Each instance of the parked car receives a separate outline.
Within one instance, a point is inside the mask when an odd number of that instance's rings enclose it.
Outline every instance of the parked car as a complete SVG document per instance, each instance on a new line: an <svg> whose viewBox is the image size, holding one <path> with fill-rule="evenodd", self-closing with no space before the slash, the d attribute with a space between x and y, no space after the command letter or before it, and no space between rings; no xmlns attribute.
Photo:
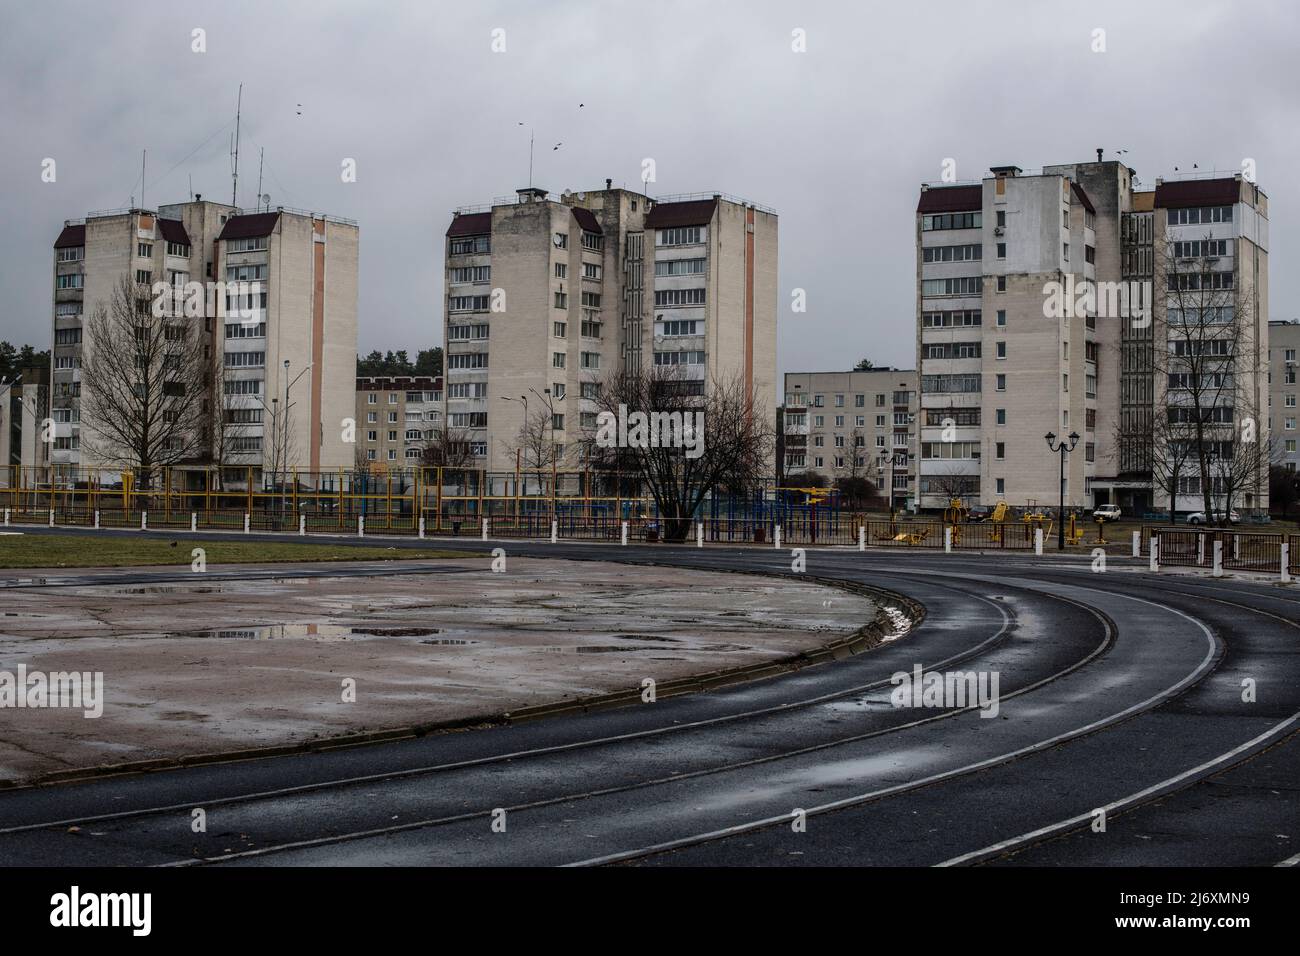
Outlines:
<svg viewBox="0 0 1300 956"><path fill-rule="evenodd" d="M990 508L982 506L971 507L967 513L967 520L971 522L982 522L988 520L993 512Z"/></svg>
<svg viewBox="0 0 1300 956"><path fill-rule="evenodd" d="M1100 522L1115 521L1119 520L1122 515L1122 511L1119 505L1113 504L1105 504L1097 507L1093 512L1093 519Z"/></svg>
<svg viewBox="0 0 1300 956"><path fill-rule="evenodd" d="M1186 523L1190 525L1198 525L1206 523L1206 513L1203 511L1189 513L1185 519ZM1224 519L1224 513L1220 511L1216 511L1211 513L1210 521L1217 524L1221 523ZM1240 522L1240 515L1234 510L1227 514L1227 519L1230 524L1236 524Z"/></svg>

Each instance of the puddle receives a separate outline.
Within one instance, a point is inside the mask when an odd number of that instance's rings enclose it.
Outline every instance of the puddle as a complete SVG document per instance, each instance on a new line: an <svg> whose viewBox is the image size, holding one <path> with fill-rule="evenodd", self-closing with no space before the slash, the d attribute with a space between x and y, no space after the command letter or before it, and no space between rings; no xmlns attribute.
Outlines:
<svg viewBox="0 0 1300 956"><path fill-rule="evenodd" d="M171 632L165 635L169 638L192 639L210 639L261 640L285 639L346 640L355 633L353 627L329 624L300 624L261 625L239 628Z"/></svg>
<svg viewBox="0 0 1300 956"><path fill-rule="evenodd" d="M223 589L218 586L161 585L137 586L122 587L110 589L110 593L119 594L161 594L180 593L195 594L220 593Z"/></svg>
<svg viewBox="0 0 1300 956"><path fill-rule="evenodd" d="M633 641L652 641L678 643L679 639L674 637L639 634L618 634L613 635L614 639Z"/></svg>
<svg viewBox="0 0 1300 956"><path fill-rule="evenodd" d="M547 653L590 654L660 650L656 647L638 647L599 645L573 645L571 646L541 646L532 649Z"/></svg>
<svg viewBox="0 0 1300 956"><path fill-rule="evenodd" d="M355 627L351 629L351 634L390 637L424 637L439 633L441 629L424 627L369 627L365 628Z"/></svg>
<svg viewBox="0 0 1300 956"><path fill-rule="evenodd" d="M424 645L445 646L463 646L481 643L476 641L461 639L455 639L446 638L442 639L432 639L419 642Z"/></svg>

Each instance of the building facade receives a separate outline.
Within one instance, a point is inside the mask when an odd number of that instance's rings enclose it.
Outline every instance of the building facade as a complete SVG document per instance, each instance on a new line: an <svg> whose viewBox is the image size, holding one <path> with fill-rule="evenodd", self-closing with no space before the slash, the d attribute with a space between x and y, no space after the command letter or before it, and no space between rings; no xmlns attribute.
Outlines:
<svg viewBox="0 0 1300 956"><path fill-rule="evenodd" d="M884 498L892 496L896 508L914 508L917 494L919 379L916 370L876 369L870 371L785 373L780 469L787 484L799 484L801 475L812 471L831 480L864 477L874 482Z"/></svg>
<svg viewBox="0 0 1300 956"><path fill-rule="evenodd" d="M738 382L769 403L776 384L777 215L769 209L718 194L656 200L636 192L613 188L607 179L605 189L551 198L545 189L520 189L514 201L458 210L446 232L444 326L446 357L445 423L450 432L468 443L478 467L502 473L523 466L577 467L579 441L596 427L596 392L605 377L622 370L670 368L702 395L709 381Z"/></svg>
<svg viewBox="0 0 1300 956"><path fill-rule="evenodd" d="M343 423L352 416L356 353L358 232L355 222L283 208L251 213L196 197L192 202L93 214L65 224L54 245L54 298L51 402L55 433L51 454L53 464L95 469L111 467L110 455L82 446L82 365L86 345L85 324L98 305L107 304L121 279L128 276L142 296L157 296L160 282L176 292L167 302L168 314L192 322L205 341L205 359L210 366L204 402L213 410L197 455L172 465L221 468L233 482L252 471L268 482L275 470L326 471L352 465L353 447L343 441ZM203 317L186 315L183 303L194 288L201 289Z"/></svg>
<svg viewBox="0 0 1300 956"><path fill-rule="evenodd" d="M1272 321L1268 323L1269 373L1269 433L1271 437L1271 462L1294 472L1300 469L1300 428L1297 423L1300 419L1298 372L1300 353L1300 319L1286 321Z"/></svg>
<svg viewBox="0 0 1300 956"><path fill-rule="evenodd" d="M1223 281L1228 294L1232 374L1239 386L1227 419L1255 418L1249 409L1262 407L1264 361L1258 349L1268 334L1257 318L1267 314L1267 210L1262 191L1238 176L1158 182L1155 191L1136 190L1134 170L1099 156L1098 161L1050 166L1029 174L1014 166L996 167L978 184L923 186L916 214L917 347L921 402L919 493L921 507L942 508L952 497L971 502L1050 508L1063 496L1067 505L1085 508L1114 501L1133 514L1169 505L1160 481L1172 442L1154 440L1183 399L1171 370L1189 347L1183 322L1166 323L1172 302L1169 272L1180 272L1173 253L1195 252L1185 262L1239 276ZM1234 502L1253 510L1267 504L1256 482ZM1193 506L1198 484L1188 474L1177 497L1180 510ZM1078 438L1063 462L1044 439ZM1233 209L1201 221L1211 202ZM1227 248L1233 251L1216 259L1202 254Z"/></svg>
<svg viewBox="0 0 1300 956"><path fill-rule="evenodd" d="M425 459L425 449L437 443L442 434L443 377L413 376L356 378L356 446L355 461L357 466L418 467Z"/></svg>

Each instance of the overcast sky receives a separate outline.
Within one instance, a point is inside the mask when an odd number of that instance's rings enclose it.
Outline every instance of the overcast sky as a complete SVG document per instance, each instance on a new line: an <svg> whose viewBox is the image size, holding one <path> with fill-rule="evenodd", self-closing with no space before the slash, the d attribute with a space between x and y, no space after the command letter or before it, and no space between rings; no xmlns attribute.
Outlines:
<svg viewBox="0 0 1300 956"><path fill-rule="evenodd" d="M555 191L600 187L606 177L637 189L644 157L656 160L651 195L719 190L776 208L780 217L779 372L847 368L863 357L902 367L914 366L914 210L920 182L939 179L943 159L953 157L960 179L979 179L992 164L1028 168L1093 158L1097 147L1135 167L1144 187L1177 168L1235 170L1250 156L1271 202L1271 318L1300 316L1297 269L1300 127L1297 106L1300 3L1280 2L818 2L557 0L522 2L83 2L1 0L0 43L3 221L0 231L0 339L49 346L52 244L64 219L140 201L140 150L148 149L147 205L186 200L189 189L226 202L231 188L228 149L239 82L244 84L239 202L255 205L259 150L265 146L263 189L277 203L353 218L361 227L359 349L418 349L441 343L442 236L455 206L489 201L527 183L529 123L536 131L535 183ZM793 315L789 299L794 288L806 289L808 311ZM356 159L357 182L340 182L342 159ZM40 181L45 157L57 161L57 182ZM206 30L206 53L191 52L193 29ZM806 53L791 50L794 30L806 31ZM505 53L491 50L497 28L504 30ZM1098 28L1105 30L1105 52L1092 52Z"/></svg>

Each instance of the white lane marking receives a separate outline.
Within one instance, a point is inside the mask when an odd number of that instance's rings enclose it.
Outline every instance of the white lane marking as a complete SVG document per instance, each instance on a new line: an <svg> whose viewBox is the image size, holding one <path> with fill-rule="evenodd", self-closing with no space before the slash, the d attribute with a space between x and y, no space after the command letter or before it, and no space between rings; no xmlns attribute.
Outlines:
<svg viewBox="0 0 1300 956"><path fill-rule="evenodd" d="M1231 750L1199 765L1113 802L1067 819L950 859L937 864L938 868L954 866L999 854L1012 847L1060 832L1091 820L1097 809L1109 813L1145 799L1229 760L1265 741L1277 735L1300 719L1300 711L1276 725L1263 733ZM1292 857L1288 866L1300 857Z"/></svg>
<svg viewBox="0 0 1300 956"><path fill-rule="evenodd" d="M806 815L810 816L847 808L897 793L964 775L1043 750L1070 739L1085 735L1169 699L1207 673L1219 650L1219 641L1204 623L1179 610L1144 599L1112 592L1102 593L1153 606L1184 618L1199 627L1208 641L1207 653L1195 669L1173 685L1141 702L1084 726L1000 755L914 781L844 798L806 809ZM565 864L571 867L603 865L751 832L789 822L789 813L779 815L689 836L633 850L619 852Z"/></svg>

